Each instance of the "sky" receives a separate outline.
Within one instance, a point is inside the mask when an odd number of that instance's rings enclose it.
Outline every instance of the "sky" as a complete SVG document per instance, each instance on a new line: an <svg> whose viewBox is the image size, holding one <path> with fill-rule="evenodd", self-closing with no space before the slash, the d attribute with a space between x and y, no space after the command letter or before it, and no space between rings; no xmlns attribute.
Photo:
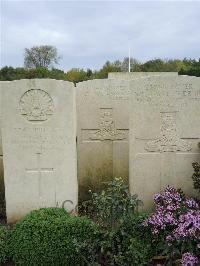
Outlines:
<svg viewBox="0 0 200 266"><path fill-rule="evenodd" d="M131 56L142 62L152 59L159 58L165 59L174 58L200 58L200 1L91 1L57 1L49 0L43 1L33 0L19 1L1 0L1 58L0 67L4 66L23 67L24 53L24 48L30 48L37 45L52 45L57 47L59 55L63 57L56 67L66 71L72 68L85 68L98 69L108 60L113 61L118 59L121 60L128 55L129 46L131 51Z"/></svg>

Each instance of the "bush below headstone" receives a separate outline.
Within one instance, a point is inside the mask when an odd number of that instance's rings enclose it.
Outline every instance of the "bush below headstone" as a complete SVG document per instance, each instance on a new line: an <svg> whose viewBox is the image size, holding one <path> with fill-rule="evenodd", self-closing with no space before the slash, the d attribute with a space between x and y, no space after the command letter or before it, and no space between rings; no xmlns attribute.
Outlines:
<svg viewBox="0 0 200 266"><path fill-rule="evenodd" d="M93 245L97 231L98 233L97 226L88 219L84 217L73 217L65 213L64 209L54 208L47 208L34 211L18 221L11 231L9 242L10 251L12 260L18 265L35 265L49 265L59 266L66 265L87 265L86 261L92 261L91 254L96 254L89 251L89 243Z"/></svg>

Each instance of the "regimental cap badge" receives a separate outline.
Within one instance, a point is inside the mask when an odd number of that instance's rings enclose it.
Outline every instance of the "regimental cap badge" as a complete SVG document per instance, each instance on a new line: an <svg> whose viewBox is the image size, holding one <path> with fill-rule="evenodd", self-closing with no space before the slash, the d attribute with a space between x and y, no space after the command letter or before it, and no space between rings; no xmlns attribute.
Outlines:
<svg viewBox="0 0 200 266"><path fill-rule="evenodd" d="M46 121L52 115L54 110L54 106L53 101L49 94L43 90L37 89L33 89L26 91L22 96L19 103L20 108L20 112L28 121L37 122Z"/></svg>

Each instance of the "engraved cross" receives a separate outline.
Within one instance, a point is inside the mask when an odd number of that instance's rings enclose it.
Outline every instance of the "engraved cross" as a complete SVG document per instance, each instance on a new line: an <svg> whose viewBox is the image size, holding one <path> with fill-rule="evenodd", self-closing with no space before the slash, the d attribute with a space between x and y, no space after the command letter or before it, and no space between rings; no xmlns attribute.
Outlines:
<svg viewBox="0 0 200 266"><path fill-rule="evenodd" d="M39 194L40 198L42 196L41 189L41 184L42 174L45 173L53 173L54 169L52 168L45 168L41 166L41 155L43 154L39 153L36 153L37 159L37 167L35 168L26 168L27 173L37 173L38 175L39 190Z"/></svg>

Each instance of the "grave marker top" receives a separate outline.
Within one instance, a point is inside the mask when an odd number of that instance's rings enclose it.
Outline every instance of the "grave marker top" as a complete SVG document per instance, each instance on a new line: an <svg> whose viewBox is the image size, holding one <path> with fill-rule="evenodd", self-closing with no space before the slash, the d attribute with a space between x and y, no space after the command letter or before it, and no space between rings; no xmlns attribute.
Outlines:
<svg viewBox="0 0 200 266"><path fill-rule="evenodd" d="M178 74L178 72L129 72L110 72L112 73L108 73L108 79L129 80L141 78L151 77L156 76L163 76L161 77L170 76L177 76Z"/></svg>

